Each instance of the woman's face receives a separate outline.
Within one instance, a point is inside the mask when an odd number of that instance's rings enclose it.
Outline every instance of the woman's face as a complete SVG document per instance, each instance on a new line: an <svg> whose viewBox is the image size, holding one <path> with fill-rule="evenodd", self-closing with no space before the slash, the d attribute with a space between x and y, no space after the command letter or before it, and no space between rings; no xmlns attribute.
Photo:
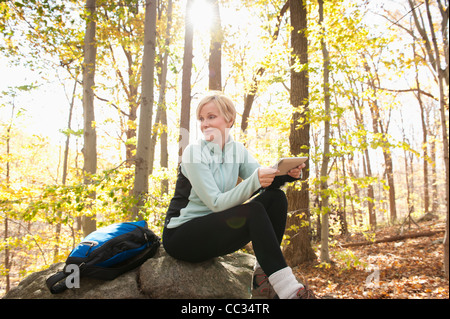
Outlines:
<svg viewBox="0 0 450 319"><path fill-rule="evenodd" d="M200 124L200 128L205 138L205 140L213 142L223 146L228 136L228 130L232 125L232 121L228 122L221 114L218 108L213 101L211 101L203 106L200 111L199 118Z"/></svg>

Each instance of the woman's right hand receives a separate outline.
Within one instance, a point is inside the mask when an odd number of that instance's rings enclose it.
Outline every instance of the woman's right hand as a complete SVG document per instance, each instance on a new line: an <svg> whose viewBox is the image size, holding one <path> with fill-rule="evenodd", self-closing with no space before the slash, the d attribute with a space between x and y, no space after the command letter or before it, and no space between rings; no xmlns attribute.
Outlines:
<svg viewBox="0 0 450 319"><path fill-rule="evenodd" d="M258 170L258 176L261 187L265 188L271 185L275 177L277 172L279 172L277 169L268 167L260 167Z"/></svg>

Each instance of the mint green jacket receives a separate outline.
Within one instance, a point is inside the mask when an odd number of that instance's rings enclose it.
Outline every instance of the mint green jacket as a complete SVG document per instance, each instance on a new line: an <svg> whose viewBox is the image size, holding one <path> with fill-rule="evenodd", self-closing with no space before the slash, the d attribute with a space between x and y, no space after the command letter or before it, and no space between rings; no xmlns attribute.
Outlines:
<svg viewBox="0 0 450 319"><path fill-rule="evenodd" d="M225 210L244 203L261 187L258 176L258 169L260 166L247 150L242 143L235 142L230 135L228 141L224 146L222 150L218 144L201 140L187 146L182 155L181 170L182 174L187 178L192 186L186 207L182 208L179 215L170 219L167 228L175 228L194 218ZM238 177L241 177L243 181L237 185Z"/></svg>

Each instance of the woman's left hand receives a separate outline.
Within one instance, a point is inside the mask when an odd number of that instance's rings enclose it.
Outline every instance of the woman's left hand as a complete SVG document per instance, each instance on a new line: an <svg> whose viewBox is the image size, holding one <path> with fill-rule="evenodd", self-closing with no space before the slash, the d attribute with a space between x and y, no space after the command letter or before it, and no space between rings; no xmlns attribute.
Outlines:
<svg viewBox="0 0 450 319"><path fill-rule="evenodd" d="M297 167L292 169L287 174L293 178L297 178L296 179L300 178L301 174L301 170L306 166L305 162Z"/></svg>

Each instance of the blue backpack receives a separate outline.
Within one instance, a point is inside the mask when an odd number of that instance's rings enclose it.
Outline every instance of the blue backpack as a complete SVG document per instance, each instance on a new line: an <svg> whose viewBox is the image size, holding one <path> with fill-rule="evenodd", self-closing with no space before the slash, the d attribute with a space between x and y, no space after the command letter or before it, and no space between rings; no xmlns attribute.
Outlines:
<svg viewBox="0 0 450 319"><path fill-rule="evenodd" d="M80 277L88 277L105 280L111 280L122 274L139 266L148 259L154 256L160 244L160 238L153 233L147 226L146 221L140 221L136 222L128 222L113 224L103 228L98 229L87 236L71 252L66 260L66 264L63 270L49 277L46 281L47 286L52 294L54 294L62 292L67 289L66 279L72 272L67 271L68 265L75 265L79 270Z"/></svg>

